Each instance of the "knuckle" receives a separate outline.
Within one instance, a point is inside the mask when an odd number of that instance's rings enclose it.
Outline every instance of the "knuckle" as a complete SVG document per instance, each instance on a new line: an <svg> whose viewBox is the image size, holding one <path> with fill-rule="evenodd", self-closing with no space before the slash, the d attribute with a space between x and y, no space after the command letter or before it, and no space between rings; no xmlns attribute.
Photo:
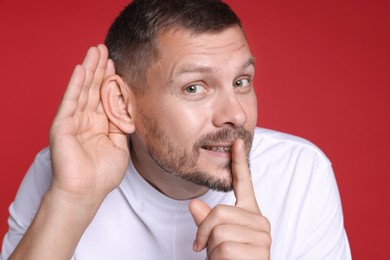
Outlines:
<svg viewBox="0 0 390 260"><path fill-rule="evenodd" d="M264 226L265 227L267 232L270 232L271 230L271 224L268 218L264 217L263 216Z"/></svg>
<svg viewBox="0 0 390 260"><path fill-rule="evenodd" d="M225 217L225 206L223 205L217 205L213 210L213 214L215 219L219 221L222 221Z"/></svg>
<svg viewBox="0 0 390 260"><path fill-rule="evenodd" d="M258 222L260 229L266 232L270 232L271 230L271 224L267 217L262 216L258 216Z"/></svg>
<svg viewBox="0 0 390 260"><path fill-rule="evenodd" d="M224 237L224 230L223 226L219 225L218 225L214 227L211 233L210 238L212 240L218 241L219 239Z"/></svg>
<svg viewBox="0 0 390 260"><path fill-rule="evenodd" d="M257 236L257 243L256 241L257 246L260 250L260 252L265 252L269 251L270 248L272 243L272 238L270 234L271 233L264 232L260 232Z"/></svg>
<svg viewBox="0 0 390 260"><path fill-rule="evenodd" d="M272 242L272 238L270 234L271 233L265 233L264 236L263 240L266 247L269 248L271 246Z"/></svg>

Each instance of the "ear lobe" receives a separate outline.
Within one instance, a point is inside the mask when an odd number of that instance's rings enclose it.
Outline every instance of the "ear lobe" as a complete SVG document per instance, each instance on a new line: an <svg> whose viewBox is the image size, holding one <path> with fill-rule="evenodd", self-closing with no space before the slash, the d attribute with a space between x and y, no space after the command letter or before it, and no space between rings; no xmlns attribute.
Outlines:
<svg viewBox="0 0 390 260"><path fill-rule="evenodd" d="M116 75L113 75L105 79L101 89L101 99L104 111L108 118L111 124L117 128L122 132L129 134L135 131L134 121L132 116L133 96L130 90L120 76Z"/></svg>

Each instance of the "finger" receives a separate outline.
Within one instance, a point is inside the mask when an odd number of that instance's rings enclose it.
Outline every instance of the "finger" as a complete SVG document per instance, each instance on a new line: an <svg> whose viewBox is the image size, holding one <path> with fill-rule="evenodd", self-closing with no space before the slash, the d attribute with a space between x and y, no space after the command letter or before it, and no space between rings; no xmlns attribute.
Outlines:
<svg viewBox="0 0 390 260"><path fill-rule="evenodd" d="M129 147L128 142L128 135L122 132L118 133L110 133L109 132L108 137L112 142L115 146L115 147L119 148L124 151L128 152Z"/></svg>
<svg viewBox="0 0 390 260"><path fill-rule="evenodd" d="M194 220L196 225L198 226L202 223L209 213L210 213L211 209L207 204L199 200L198 200L195 199L190 202L189 207L190 212Z"/></svg>
<svg viewBox="0 0 390 260"><path fill-rule="evenodd" d="M108 52L107 48L102 44L101 44L97 46L97 48L100 54L97 66L93 75L92 81L90 86L89 89L87 102L85 108L87 110L92 111L96 111L100 100L100 90L104 80L106 68L107 68Z"/></svg>
<svg viewBox="0 0 390 260"><path fill-rule="evenodd" d="M212 232L209 239L207 247L207 255L210 255L214 251L216 247L226 241L236 242L241 243L250 243L252 239L257 239L259 231L258 233L252 229L248 229L248 227L238 225L226 224L222 224L224 225L219 225L213 228Z"/></svg>
<svg viewBox="0 0 390 260"><path fill-rule="evenodd" d="M265 231L261 231L245 226L239 225L225 224L223 225L219 225L214 228L208 242L207 249L207 254L211 255L214 250L220 245L226 241L229 241L239 243L258 245L259 246L264 245L269 248L271 244L271 237L269 233Z"/></svg>
<svg viewBox="0 0 390 260"><path fill-rule="evenodd" d="M85 107L87 103L89 94L90 87L97 67L100 59L100 52L97 47L91 47L88 51L84 60L82 64L86 72L85 80L82 87L79 99L78 109L82 111Z"/></svg>
<svg viewBox="0 0 390 260"><path fill-rule="evenodd" d="M205 203L201 201L197 200L192 200L189 205L189 210L193 218L196 225L199 226L206 218L211 211L212 209ZM202 242L201 243L199 248L198 241L198 235L199 233L197 231L197 236L194 241L193 246L193 250L195 251L199 251L204 249L205 243L207 243L208 237L207 237L202 240L206 240L206 242Z"/></svg>
<svg viewBox="0 0 390 260"><path fill-rule="evenodd" d="M251 244L245 244L237 242L230 241L226 241L216 247L208 256L209 260L220 259L254 259L254 255L256 259L270 259L270 249L265 245L258 246Z"/></svg>
<svg viewBox="0 0 390 260"><path fill-rule="evenodd" d="M114 63L111 59L108 59L107 64L107 66L105 72L105 78L109 77L110 76L115 74L116 73Z"/></svg>
<svg viewBox="0 0 390 260"><path fill-rule="evenodd" d="M246 153L244 147L244 143L242 139L238 139L233 143L232 158L232 169L233 183L234 193L236 197L236 206L247 210L251 212L256 213L260 212L255 196L254 190L247 158Z"/></svg>
<svg viewBox="0 0 390 260"><path fill-rule="evenodd" d="M194 245L194 251L200 251L204 249L207 245L212 232L215 227L220 225L227 224L240 225L257 230L262 230L267 231L269 225L267 219L260 214L259 213L255 214L244 209L236 207L225 205L218 205L213 209L211 210L203 221L199 224L198 229L196 236L196 250Z"/></svg>
<svg viewBox="0 0 390 260"><path fill-rule="evenodd" d="M78 106L78 102L82 86L84 82L85 78L85 70L82 65L77 65L74 70L71 77L68 85L66 89L61 103L57 112L57 117L61 118L73 116L77 110Z"/></svg>
<svg viewBox="0 0 390 260"><path fill-rule="evenodd" d="M115 74L115 69L113 61L110 59L108 59L107 64L105 71L104 79L108 78L110 76ZM101 100L101 98L99 98L99 102L97 106L96 111L98 113L104 113L104 109ZM101 89L100 87L99 91ZM101 93L100 94L101 96Z"/></svg>

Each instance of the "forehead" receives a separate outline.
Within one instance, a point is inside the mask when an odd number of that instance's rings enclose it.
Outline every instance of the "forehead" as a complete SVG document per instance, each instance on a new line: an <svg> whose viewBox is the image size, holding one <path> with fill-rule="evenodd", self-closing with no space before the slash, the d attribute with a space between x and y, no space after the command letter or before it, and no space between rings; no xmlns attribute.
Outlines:
<svg viewBox="0 0 390 260"><path fill-rule="evenodd" d="M191 70L192 67L201 67L206 70L211 69L216 70L226 68L242 67L254 60L251 53L244 34L241 28L237 26L232 26L220 32L195 34L190 31L182 29L174 29L166 31L157 37L157 45L159 57L155 65L159 70L169 74L175 75L175 73L179 73L184 70Z"/></svg>

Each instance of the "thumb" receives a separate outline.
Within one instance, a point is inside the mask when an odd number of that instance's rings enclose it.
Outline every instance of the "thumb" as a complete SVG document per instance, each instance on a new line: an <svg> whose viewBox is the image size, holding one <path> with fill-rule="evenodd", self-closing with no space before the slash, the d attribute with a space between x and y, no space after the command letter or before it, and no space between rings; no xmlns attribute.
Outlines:
<svg viewBox="0 0 390 260"><path fill-rule="evenodd" d="M211 209L207 204L199 200L194 199L194 200L191 201L189 205L189 210L193 218L196 225L199 226L204 220L208 215L210 213Z"/></svg>

